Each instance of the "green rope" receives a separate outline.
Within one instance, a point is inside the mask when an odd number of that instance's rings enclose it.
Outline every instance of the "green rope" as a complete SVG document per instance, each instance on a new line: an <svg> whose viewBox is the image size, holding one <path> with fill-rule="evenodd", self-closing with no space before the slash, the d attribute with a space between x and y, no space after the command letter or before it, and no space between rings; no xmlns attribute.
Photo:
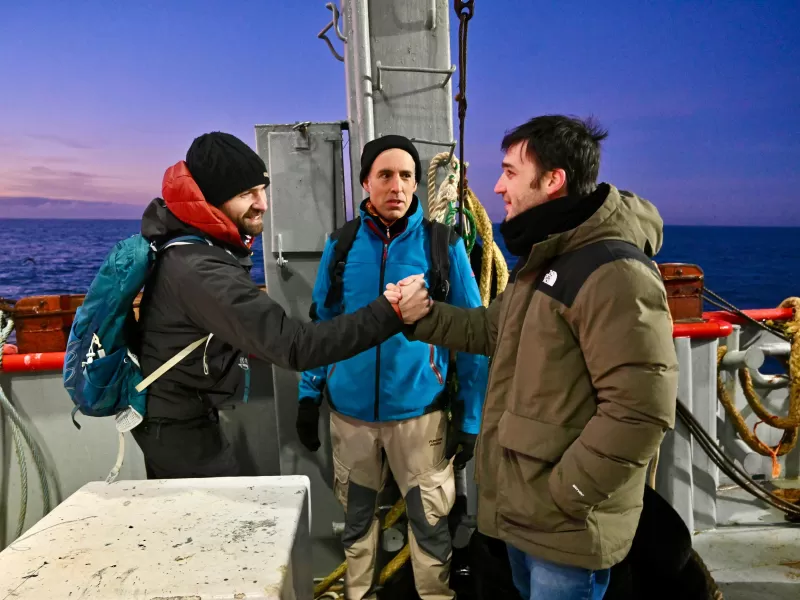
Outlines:
<svg viewBox="0 0 800 600"><path fill-rule="evenodd" d="M477 228L473 214L470 210L465 207L463 211L467 221L467 226L462 236L465 244L467 254L470 254L475 244L477 233ZM458 213L458 210L455 202L449 202L444 222L448 225L455 226Z"/></svg>

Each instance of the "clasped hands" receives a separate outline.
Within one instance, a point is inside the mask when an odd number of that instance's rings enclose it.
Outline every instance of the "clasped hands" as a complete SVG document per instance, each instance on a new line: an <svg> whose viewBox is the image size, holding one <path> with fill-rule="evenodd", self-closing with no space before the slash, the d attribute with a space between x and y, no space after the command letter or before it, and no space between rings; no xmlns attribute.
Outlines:
<svg viewBox="0 0 800 600"><path fill-rule="evenodd" d="M395 284L389 283L383 295L392 303L398 306L403 320L407 324L412 324L427 315L431 310L433 302L429 295L423 274L418 274L407 277Z"/></svg>

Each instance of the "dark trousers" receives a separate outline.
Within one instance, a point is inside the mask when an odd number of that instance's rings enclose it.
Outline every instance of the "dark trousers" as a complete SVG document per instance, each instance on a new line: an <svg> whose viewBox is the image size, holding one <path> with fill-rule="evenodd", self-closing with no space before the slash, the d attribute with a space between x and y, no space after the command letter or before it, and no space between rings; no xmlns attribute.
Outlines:
<svg viewBox="0 0 800 600"><path fill-rule="evenodd" d="M190 420L146 420L131 431L144 456L147 478L155 479L218 477L235 476L239 475L240 469L232 447L222 431L218 420L206 416Z"/></svg>

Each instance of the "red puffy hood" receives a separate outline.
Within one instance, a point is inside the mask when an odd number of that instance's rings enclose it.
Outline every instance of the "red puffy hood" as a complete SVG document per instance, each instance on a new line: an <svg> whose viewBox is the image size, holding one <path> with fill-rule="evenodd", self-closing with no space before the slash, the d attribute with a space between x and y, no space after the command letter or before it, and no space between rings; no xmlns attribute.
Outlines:
<svg viewBox="0 0 800 600"><path fill-rule="evenodd" d="M226 244L247 249L252 245L253 239L246 245L237 228L231 220L218 209L207 202L184 161L180 161L167 169L164 175L162 185L162 195L168 209L179 220Z"/></svg>

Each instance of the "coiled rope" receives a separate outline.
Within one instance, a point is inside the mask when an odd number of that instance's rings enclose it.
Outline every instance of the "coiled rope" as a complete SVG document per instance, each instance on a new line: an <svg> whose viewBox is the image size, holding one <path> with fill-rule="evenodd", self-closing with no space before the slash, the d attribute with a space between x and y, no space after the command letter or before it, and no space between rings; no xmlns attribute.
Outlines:
<svg viewBox="0 0 800 600"><path fill-rule="evenodd" d="M494 239L492 223L484 207L471 189L466 187L464 213L467 219L468 227L464 234L465 244L469 255L474 244L476 235L480 236L483 243L482 250L481 272L478 281L482 304L487 307L491 299L492 280L494 274L497 284L497 294L501 293L507 285L509 276L507 264L501 251ZM456 221L458 198L456 180L460 165L458 159L454 157L448 161L450 154L446 151L433 156L428 171L428 198L430 219L454 226ZM436 186L437 171L440 167L445 169L445 177L437 193Z"/></svg>
<svg viewBox="0 0 800 600"><path fill-rule="evenodd" d="M16 409L6 396L1 386L0 388L0 407L9 416L15 452L19 464L21 483L21 494L19 519L16 530L15 539L22 534L27 513L28 497L28 477L26 460L23 442L27 444L34 461L42 490L43 510L46 515L51 509L51 502L49 486L44 460L38 444ZM0 309L0 371L2 367L4 346L14 327L14 320Z"/></svg>
<svg viewBox="0 0 800 600"><path fill-rule="evenodd" d="M792 297L781 302L779 308L794 308L793 318L783 325L783 333L790 341L791 347L790 356L787 364L789 379L789 406L787 416L783 417L772 414L765 406L754 388L749 369L742 367L737 370L743 392L749 406L760 420L751 430L734 404L724 384L721 374L720 364L727 351L727 346L719 346L718 353L717 391L719 400L725 409L737 434L751 449L761 455L771 457L773 478L780 476L781 469L777 457L786 455L796 447L800 432L800 335L800 298ZM775 447L768 446L757 437L756 429L762 422L784 431L780 441Z"/></svg>

